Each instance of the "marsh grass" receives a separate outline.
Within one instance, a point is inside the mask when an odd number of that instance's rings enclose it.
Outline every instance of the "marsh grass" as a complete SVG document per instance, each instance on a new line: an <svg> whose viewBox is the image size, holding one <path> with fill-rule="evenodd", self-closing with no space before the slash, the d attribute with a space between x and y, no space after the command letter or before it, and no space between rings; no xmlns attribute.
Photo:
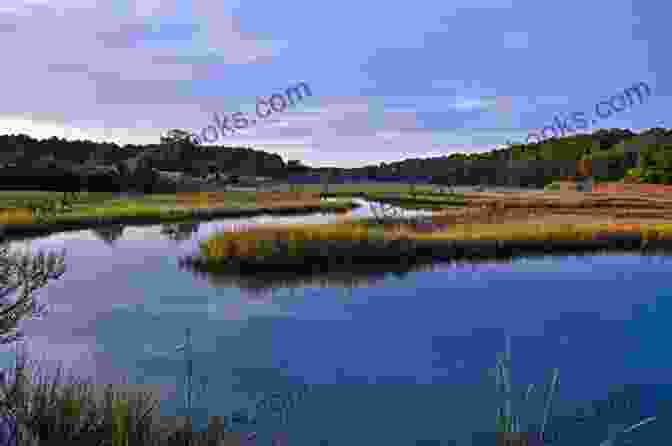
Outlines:
<svg viewBox="0 0 672 446"><path fill-rule="evenodd" d="M63 198L65 192L49 191L18 191L1 190L0 193L0 208L24 207L28 202L46 202L52 200L57 200ZM115 194L111 192L78 192L74 201L78 203L99 203L111 199Z"/></svg>
<svg viewBox="0 0 672 446"><path fill-rule="evenodd" d="M261 260L278 256L296 258L305 255L320 253L326 249L335 248L334 242L347 242L353 251L370 247L373 243L385 241L385 233L373 230L361 223L343 223L334 225L292 225L268 227L261 227L230 232L222 232L201 243L200 248L201 254L210 261L224 261L230 259L240 259Z"/></svg>
<svg viewBox="0 0 672 446"><path fill-rule="evenodd" d="M502 224L456 224L445 230L427 234L414 234L413 238L420 240L566 240L592 240L610 234L630 234L639 235L648 240L672 239L672 225L666 224L621 225L613 224L530 224L504 223Z"/></svg>
<svg viewBox="0 0 672 446"><path fill-rule="evenodd" d="M400 205L401 206L414 206L421 207L424 205L436 205L437 207L448 206L462 206L466 205L463 194L445 193L425 192L414 195L406 193L393 194L385 193L372 193L366 194L366 198L370 200L376 200Z"/></svg>
<svg viewBox="0 0 672 446"><path fill-rule="evenodd" d="M565 224L461 224L445 226L436 225L439 230L423 230L410 224L391 221L376 224L370 221L327 224L314 224L256 227L249 229L217 233L201 243L200 254L209 262L248 261L260 263L287 260L295 261L303 257L327 257L344 255L351 258L362 257L380 257L395 252L398 257L412 253L416 246L436 243L437 249L446 241L535 241L539 242L558 241L591 241L616 235L637 236L645 240L672 240L672 225L643 225L631 226L600 224L579 225Z"/></svg>
<svg viewBox="0 0 672 446"><path fill-rule="evenodd" d="M552 415L553 404L556 399L559 387L560 368L554 368L551 380L543 396L543 405L536 408L532 407L530 397L535 390L534 384L529 384L524 392L513 390L512 380L511 337L506 335L506 347L504 353L498 355L495 372L496 388L501 400L500 404L497 409L496 422L496 432L498 436L498 444L510 446L518 446L541 445L545 444L546 434ZM634 431L656 420L658 418L653 415L616 432L600 443L599 446L615 446L617 441L620 436Z"/></svg>
<svg viewBox="0 0 672 446"><path fill-rule="evenodd" d="M65 376L60 365L52 376L47 375L37 361L29 360L25 352L17 349L17 358L12 370L3 371L0 381L0 415L10 426L10 430L0 433L0 446L21 445L41 446L46 445L119 446L152 445L212 445L228 436L230 440L236 440L236 434L226 431L224 417L211 417L207 432L195 432L189 419L158 416L159 402L150 392L118 390L127 386L123 384L102 386L94 385L91 380L78 379L71 375Z"/></svg>
<svg viewBox="0 0 672 446"><path fill-rule="evenodd" d="M135 198L114 198L112 194L81 194L77 199L65 201L55 199L58 193L18 192L14 196L9 192L4 192L4 202L0 199L5 207L0 206L0 226L43 224L62 224L77 223L91 219L147 218L159 221L172 221L189 219L204 210L223 211L243 211L247 212L264 209L285 210L289 213L293 210L310 212L315 210L332 211L346 211L353 206L350 201L328 202L320 201L319 197L312 194L306 194L287 196L269 195L258 199L254 192L224 192L165 194L146 195Z"/></svg>
<svg viewBox="0 0 672 446"><path fill-rule="evenodd" d="M406 183L360 182L362 183L349 183L343 184L329 183L329 195L351 196L355 194L365 193L366 194L382 193L395 194L408 194L409 190L410 184ZM293 184L294 191L308 193L319 193L323 192L323 185L319 184ZM417 194L433 194L434 186L425 184L419 184L414 186Z"/></svg>
<svg viewBox="0 0 672 446"><path fill-rule="evenodd" d="M30 224L35 222L32 210L29 208L4 208L0 210L0 225L23 224Z"/></svg>
<svg viewBox="0 0 672 446"><path fill-rule="evenodd" d="M529 384L524 392L513 391L512 380L511 338L506 336L506 351L498 356L495 373L497 392L502 396L502 404L497 408L496 431L505 442L513 446L527 444L525 435L535 430L534 426L541 426L538 434L531 434L540 440L544 438L544 434L551 414L553 401L558 389L559 379L559 368L554 368L551 382L546 392L544 407L536 413L541 419L533 420L535 412L531 406L530 399L531 395L535 389L534 384ZM539 420L539 425L533 422Z"/></svg>

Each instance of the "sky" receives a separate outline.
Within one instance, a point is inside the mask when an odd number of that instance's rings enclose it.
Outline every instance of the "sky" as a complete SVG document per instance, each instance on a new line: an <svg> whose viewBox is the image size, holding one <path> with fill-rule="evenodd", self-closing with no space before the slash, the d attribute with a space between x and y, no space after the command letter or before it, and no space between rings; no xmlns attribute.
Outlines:
<svg viewBox="0 0 672 446"><path fill-rule="evenodd" d="M0 34L2 98L0 102L0 134L24 133L39 138L87 139L125 144L156 144L169 129L177 128L200 134L203 128L213 124L213 113L224 116L239 112L252 116L257 102L305 81L313 95L232 134L220 135L212 144L249 147L279 154L285 159L299 159L311 166L359 167L368 164L491 150L505 146L507 141L524 142L528 134L553 123L554 116L593 111L593 106L642 81L651 86L651 95L646 101L591 124L590 131L600 128L629 128L637 131L666 124L663 111L671 108L663 22L672 10L665 2L592 2L569 0L557 4L528 0L467 0L408 2L357 1L317 2L311 0L257 1L191 0L2 0L0 7Z"/></svg>

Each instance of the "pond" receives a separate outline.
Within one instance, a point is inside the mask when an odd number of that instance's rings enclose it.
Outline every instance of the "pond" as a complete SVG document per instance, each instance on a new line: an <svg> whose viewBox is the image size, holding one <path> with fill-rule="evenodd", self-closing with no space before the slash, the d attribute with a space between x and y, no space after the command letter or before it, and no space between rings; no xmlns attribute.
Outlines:
<svg viewBox="0 0 672 446"><path fill-rule="evenodd" d="M561 431L553 444L599 444L615 427L633 424L653 412L662 418L672 395L672 356L667 351L672 311L672 288L669 284L670 261L667 257L627 254L526 258L503 263L445 264L408 272L383 275L348 286L328 281L259 293L212 276L194 274L180 267L179 258L194 251L199 241L215 230L231 228L233 224L334 221L344 216L315 215L214 221L196 225L127 227L98 232L82 231L11 243L12 248L67 250L67 273L40 294L51 311L44 319L23 322L31 357L61 362L79 376L91 376L99 383L117 383L125 375L129 382L157 387L162 399L162 414L182 414L185 367L184 354L175 348L184 341L185 329L191 328L197 421L246 407L252 412L260 398L309 386L307 395L285 414L259 413L256 432L284 434L291 445L353 445L476 444L474 434L494 429L496 412L495 383L491 371L508 335L512 339L514 385L547 384L553 367L560 367L560 395L553 426ZM624 388L620 394L628 410L614 407L579 424L576 408ZM633 434L634 444L647 444L646 435L661 435L662 421ZM365 206L353 214L366 216ZM534 417L541 418L541 401Z"/></svg>

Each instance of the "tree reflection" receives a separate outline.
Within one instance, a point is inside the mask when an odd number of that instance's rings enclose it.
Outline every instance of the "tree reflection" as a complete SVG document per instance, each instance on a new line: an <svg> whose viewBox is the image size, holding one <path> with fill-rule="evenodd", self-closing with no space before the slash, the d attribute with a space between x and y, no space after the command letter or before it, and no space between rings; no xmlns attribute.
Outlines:
<svg viewBox="0 0 672 446"><path fill-rule="evenodd" d="M188 271L198 277L206 279L212 286L227 288L235 287L246 291L249 296L256 298L264 298L272 294L267 291L279 288L289 288L291 293L295 288L310 287L319 287L342 288L349 291L351 297L353 288L371 287L389 278L404 279L412 272L422 272L445 271L449 269L476 268L480 265L506 264L517 263L522 259L533 260L548 257L549 253L528 251L522 251L518 254L503 253L497 256L485 255L477 256L473 255L456 257L444 256L415 256L414 260L408 255L405 261L381 263L362 263L342 262L332 263L326 267L317 267L313 264L303 268L301 264L284 265L277 263L269 267L262 264L247 264L233 261L229 263L209 262L197 255L180 257L178 261L179 269ZM600 251L578 252L569 249L568 252L554 252L551 257L556 259L569 256L583 256L600 255Z"/></svg>
<svg viewBox="0 0 672 446"><path fill-rule="evenodd" d="M92 231L100 240L104 241L106 245L110 246L114 246L114 242L122 236L124 231L125 227L124 225L111 225L92 229Z"/></svg>
<svg viewBox="0 0 672 446"><path fill-rule="evenodd" d="M173 241L182 241L189 240L192 236L192 235L198 231L200 224L198 223L173 223L169 224L161 224L161 234L165 236L169 239Z"/></svg>
<svg viewBox="0 0 672 446"><path fill-rule="evenodd" d="M315 272L266 271L256 270L242 271L238 268L229 268L225 265L218 265L206 264L196 257L186 256L179 259L178 264L181 270L186 270L198 277L207 279L211 285L225 288L236 287L245 290L248 295L255 298L264 298L273 294L269 291L278 288L287 288L291 290L301 287L319 286L324 288L329 287L341 287L345 288L366 287L372 286L386 279L391 274L397 274L403 276L413 269L409 267L393 264L378 265L374 264L345 267L338 269Z"/></svg>

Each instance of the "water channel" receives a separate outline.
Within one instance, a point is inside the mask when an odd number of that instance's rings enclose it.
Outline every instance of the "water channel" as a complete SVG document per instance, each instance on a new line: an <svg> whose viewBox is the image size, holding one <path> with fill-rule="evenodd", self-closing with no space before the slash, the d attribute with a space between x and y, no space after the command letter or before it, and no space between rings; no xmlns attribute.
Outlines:
<svg viewBox="0 0 672 446"><path fill-rule="evenodd" d="M121 375L160 394L163 415L182 414L185 358L175 347L183 342L185 329L191 328L197 397L194 410L199 420L245 408L254 412L256 401L271 394L310 386L306 397L283 415L259 414L254 430L285 435L292 445L427 444L476 444L474 433L494 428L496 411L495 382L491 371L508 335L513 345L513 380L522 390L527 383L547 384L553 367L560 367L561 383L557 414L558 426L565 426L553 444L597 444L621 424L633 424L652 412L664 418L665 404L672 399L672 356L668 352L672 311L669 258L628 254L529 258L500 263L438 265L400 275L392 274L348 287L322 282L260 294L209 277L197 276L179 267L179 258L196 250L199 242L213 232L251 224L335 221L344 218L369 216L366 205L347 215L273 216L205 222L199 225L123 227L104 231L77 231L10 243L11 248L66 250L67 273L40 294L51 310L45 318L23 322L31 357L61 362L79 376L92 376L97 383L117 383ZM600 414L579 425L574 416L579 405L599 399L626 386L629 413ZM665 422L639 431L636 444L647 444L645 435L662 435ZM537 401L534 421L541 415L542 401ZM10 352L4 352L4 364L11 360ZM577 437L599 441L577 443Z"/></svg>

